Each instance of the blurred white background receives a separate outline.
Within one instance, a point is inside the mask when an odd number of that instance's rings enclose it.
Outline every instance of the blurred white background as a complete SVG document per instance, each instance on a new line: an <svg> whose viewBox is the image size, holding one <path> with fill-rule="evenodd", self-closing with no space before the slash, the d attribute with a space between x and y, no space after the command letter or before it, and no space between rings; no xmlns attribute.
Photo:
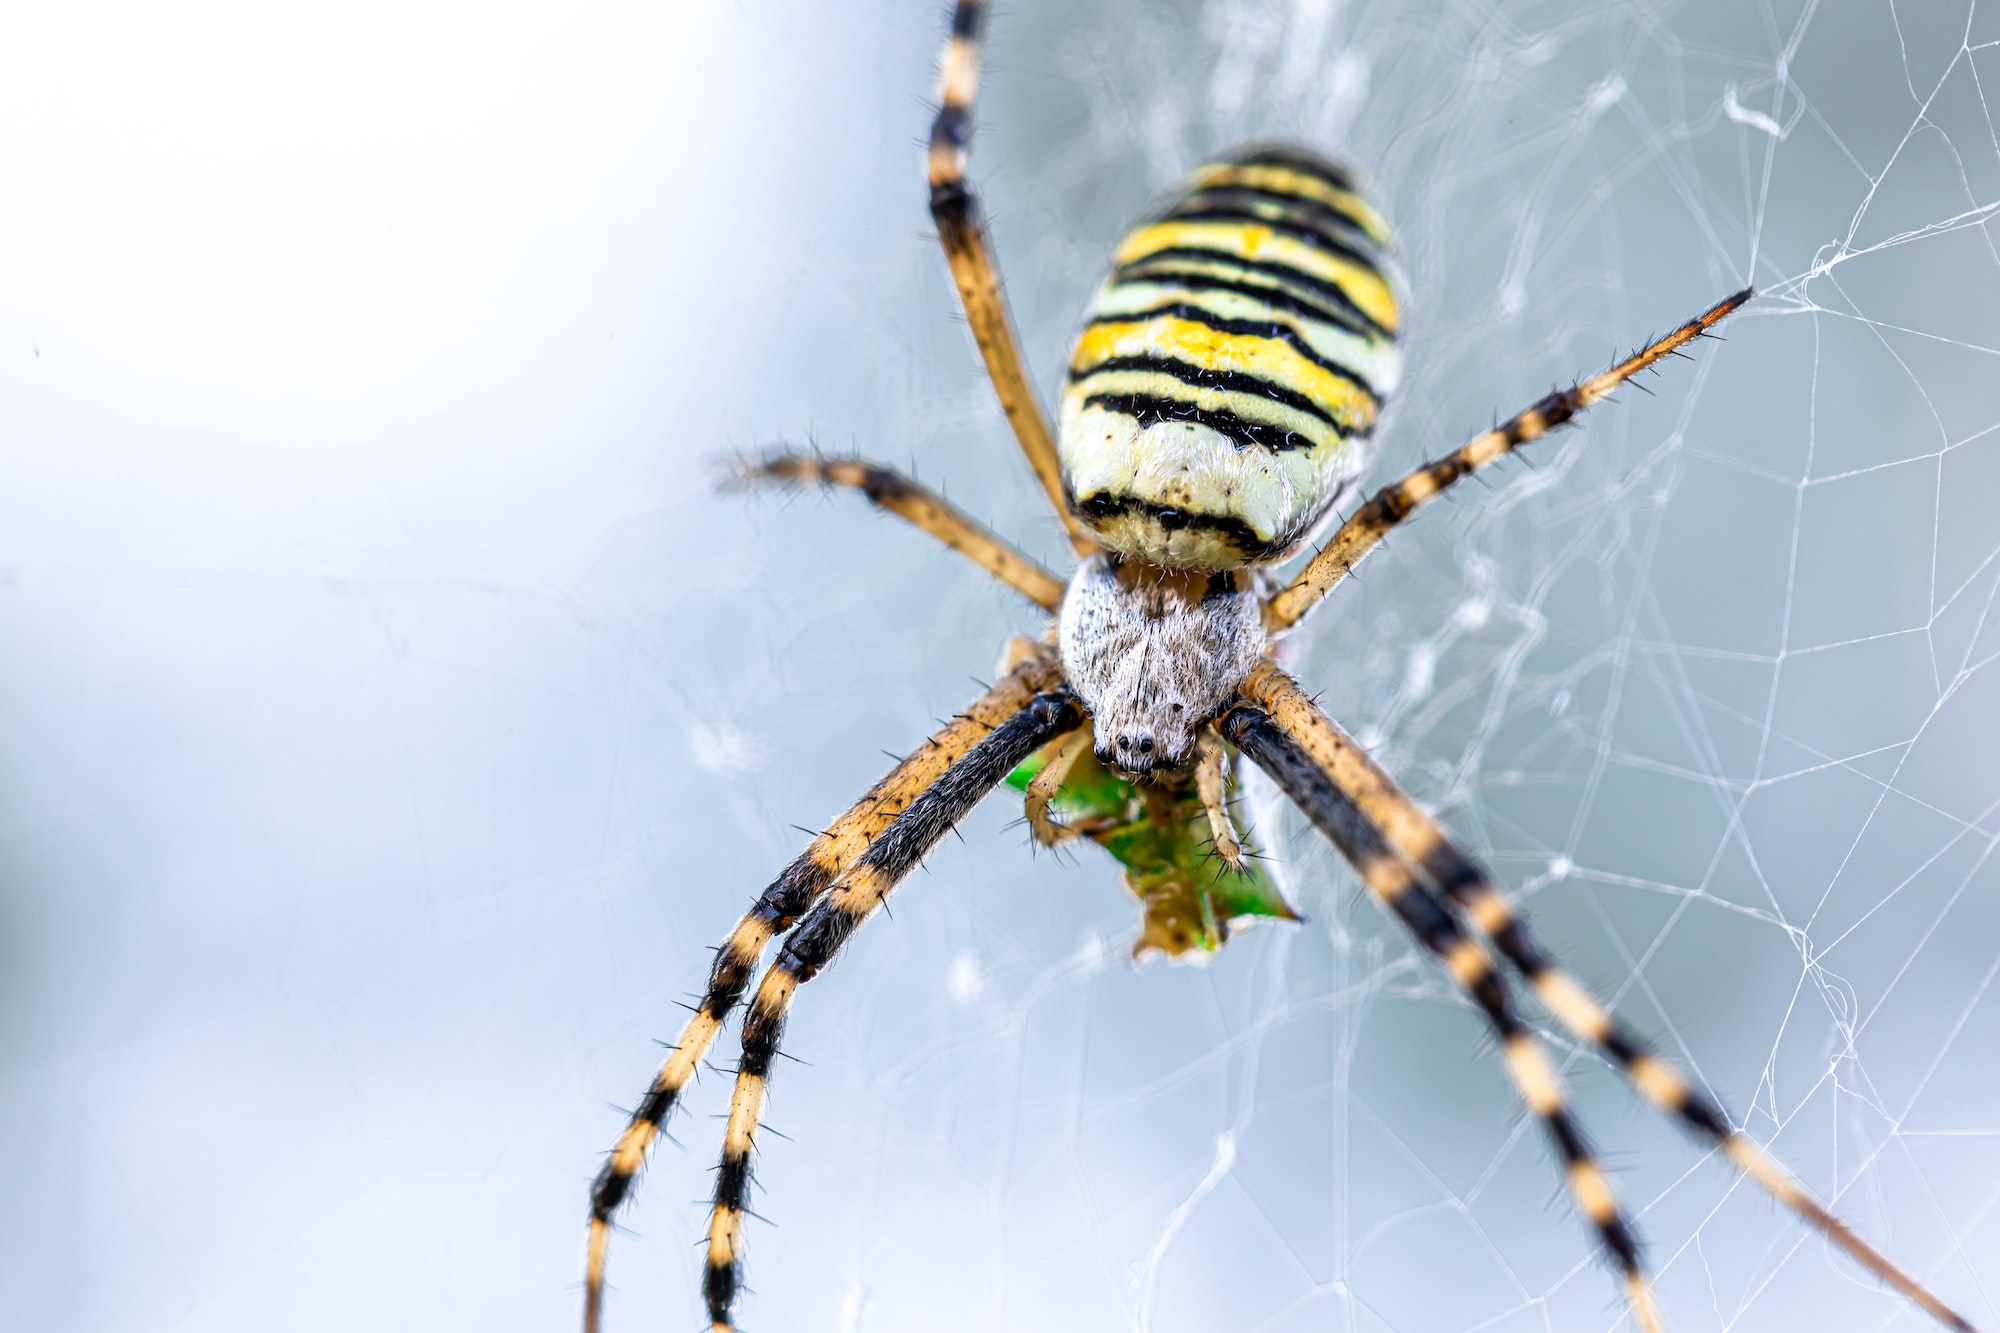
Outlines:
<svg viewBox="0 0 2000 1333"><path fill-rule="evenodd" d="M575 1321L586 1185L733 918L822 821L977 689L1005 635L1036 626L1019 600L856 501L716 498L709 466L727 451L805 439L906 464L1052 562L1060 546L986 391L928 229L920 164L941 4L17 6L0 19L0 1260L0 1324L15 1330L556 1329ZM1982 2L1010 1L996 13L974 165L1040 383L1053 390L1073 319L1122 227L1200 156L1256 133L1305 139L1364 166L1402 232L1410 285L1407 389L1382 446L1385 478L1751 280L1772 294L1654 383L1425 514L1319 614L1297 669L1528 900L1546 934L1843 1212L1980 1322L2000 1325L2000 876L1988 862L2000 823L2000 374L1998 5ZM1279 831L1308 926L1247 933L1204 970L1123 962L1135 915L1101 857L1035 858L997 798L801 1000L775 1085L742 1317L749 1329L1614 1329L1624 1318L1474 1020L1312 838ZM1924 1324L1575 1056L1578 1097L1646 1231L1675 1329L1918 1328ZM700 1236L726 1081L708 1076L613 1249L612 1329L697 1326Z"/></svg>

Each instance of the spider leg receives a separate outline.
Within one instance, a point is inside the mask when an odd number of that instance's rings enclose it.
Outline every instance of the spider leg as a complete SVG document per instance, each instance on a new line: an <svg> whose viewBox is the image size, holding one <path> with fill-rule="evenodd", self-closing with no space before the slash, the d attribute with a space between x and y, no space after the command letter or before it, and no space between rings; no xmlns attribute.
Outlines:
<svg viewBox="0 0 2000 1333"><path fill-rule="evenodd" d="M1635 1321L1646 1333L1659 1333L1662 1328L1635 1234L1569 1107L1561 1077L1516 1009L1508 985L1483 946L1466 934L1445 904L1396 856L1380 830L1294 736L1258 704L1245 702L1223 717L1222 733L1267 772L1352 865L1367 887L1447 969L1484 1016L1499 1041L1505 1069L1524 1103L1542 1121L1564 1165L1568 1186L1578 1207L1595 1228L1603 1246L1620 1268Z"/></svg>
<svg viewBox="0 0 2000 1333"><path fill-rule="evenodd" d="M1244 868L1243 852L1227 807L1225 762L1226 752L1219 733L1212 728L1204 728L1197 737L1198 759L1195 769L1196 788L1209 822L1215 852L1229 870L1240 873Z"/></svg>
<svg viewBox="0 0 2000 1333"><path fill-rule="evenodd" d="M1055 821L1048 814L1049 805L1079 758L1093 742L1093 728L1087 718L1082 727L1059 739L1042 769L1030 781L1025 793L1024 814L1036 843L1043 847L1055 847L1081 836L1081 830Z"/></svg>
<svg viewBox="0 0 2000 1333"><path fill-rule="evenodd" d="M1702 335L1752 298L1755 290L1747 288L1732 295L1598 375L1547 396L1498 427L1481 434L1452 453L1424 465L1381 491L1349 517L1295 579L1265 605L1266 627L1274 633L1297 623L1387 535L1422 505L1465 476L1562 425L1606 397L1628 379Z"/></svg>
<svg viewBox="0 0 2000 1333"><path fill-rule="evenodd" d="M601 1316L606 1259L612 1223L663 1124L743 992L771 939L792 927L923 792L928 790L977 744L1059 680L1060 670L1053 658L1043 654L1024 661L884 777L827 829L768 887L718 951L702 1001L621 1134L592 1186L585 1289L584 1333L597 1333Z"/></svg>
<svg viewBox="0 0 2000 1333"><path fill-rule="evenodd" d="M808 454L782 453L742 463L731 480L740 485L768 482L841 486L858 490L877 506L894 513L924 530L1051 614L1059 608L1066 586L1063 580L926 487L895 470L857 459L830 459Z"/></svg>
<svg viewBox="0 0 2000 1333"><path fill-rule="evenodd" d="M978 84L986 0L958 0L953 10L950 34L942 55L939 106L931 130L927 160L931 211L961 302L1004 413L1079 556L1097 547L1071 512L1050 425L1028 379L1021 350L1001 288L999 273L985 234L980 203L966 172L972 113Z"/></svg>
<svg viewBox="0 0 2000 1333"><path fill-rule="evenodd" d="M1709 1141L1739 1170L1864 1267L1944 1325L1957 1331L1973 1327L1841 1221L1758 1143L1735 1128L1721 1106L1693 1086L1684 1073L1614 1015L1544 949L1504 893L1477 862L1453 845L1439 828L1352 739L1310 701L1294 679L1266 660L1254 668L1241 694L1265 710L1375 827L1465 913L1466 917L1532 988L1545 1009L1565 1028L1606 1055L1644 1098L1692 1133Z"/></svg>
<svg viewBox="0 0 2000 1333"><path fill-rule="evenodd" d="M751 1173L751 1155L771 1069L791 1000L799 987L821 972L847 940L929 850L1028 755L1083 721L1080 707L1066 692L1041 693L997 727L912 800L898 819L878 837L791 933L760 981L744 1018L742 1048L714 1196L704 1290L713 1327L719 1333L733 1328L731 1310L740 1282L742 1226Z"/></svg>

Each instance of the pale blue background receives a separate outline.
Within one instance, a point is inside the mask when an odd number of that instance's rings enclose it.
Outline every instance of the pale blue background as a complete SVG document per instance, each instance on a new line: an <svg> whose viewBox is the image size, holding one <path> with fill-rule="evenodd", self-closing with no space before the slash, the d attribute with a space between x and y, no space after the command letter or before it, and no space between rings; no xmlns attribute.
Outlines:
<svg viewBox="0 0 2000 1333"><path fill-rule="evenodd" d="M1061 549L983 385L924 216L920 153L942 6L726 4L15 7L0 22L0 1320L18 1330L565 1329L575 1320L585 1184L735 913L821 822L976 689L1006 634L1036 627L1018 600L857 503L714 497L713 457L788 439L904 462L1052 562ZM1426 514L1319 616L1297 663L1331 706L1529 900L1550 939L1699 1074L1840 1209L1988 1326L2000 1324L2000 880L1990 863L2000 791L2000 429L1998 5L1949 1L1011 3L998 11L975 167L1043 389L1105 252L1149 196L1205 153L1256 132L1305 138L1365 165L1405 238L1410 370L1378 473L1403 468L1750 279L1778 292L1640 393ZM1312 839L1280 839L1311 925L1251 932L1206 970L1123 964L1134 913L1099 858L1037 859L996 800L802 1000L775 1087L743 1316L749 1329L1558 1330L1615 1328L1623 1317L1473 1019ZM1649 1235L1674 1329L1925 1326L1576 1058L1577 1093ZM612 1329L695 1328L702 1211L726 1088L707 1077L613 1251Z"/></svg>

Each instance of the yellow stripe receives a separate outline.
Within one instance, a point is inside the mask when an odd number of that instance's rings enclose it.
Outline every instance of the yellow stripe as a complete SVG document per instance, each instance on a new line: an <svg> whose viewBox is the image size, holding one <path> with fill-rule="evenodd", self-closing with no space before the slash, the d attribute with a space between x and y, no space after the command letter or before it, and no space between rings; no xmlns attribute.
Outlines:
<svg viewBox="0 0 2000 1333"><path fill-rule="evenodd" d="M1230 252L1220 252L1209 258L1198 255L1184 255L1171 259L1172 274L1158 276L1126 275L1105 289L1093 303L1092 314L1121 313L1110 306L1111 300L1131 297L1135 291L1147 292L1146 301L1155 302L1160 298L1152 293L1173 293L1177 299L1209 301L1214 293L1198 293L1180 284L1179 274L1201 275L1241 283L1257 289L1270 288L1274 294L1294 294L1325 308L1338 303L1320 292L1275 275L1246 270L1233 260ZM1314 330L1332 333L1360 343L1379 354L1399 361L1394 339L1372 331L1351 329L1307 316L1299 316ZM1269 318L1278 313L1268 300L1232 293L1243 300L1257 302L1257 313L1246 317Z"/></svg>
<svg viewBox="0 0 2000 1333"><path fill-rule="evenodd" d="M1217 163L1200 168L1188 180L1189 191L1240 185L1315 201L1323 204L1351 220L1378 244L1386 248L1393 243L1392 232L1385 218L1364 199L1353 192L1339 189L1318 177L1302 171L1274 165Z"/></svg>
<svg viewBox="0 0 2000 1333"><path fill-rule="evenodd" d="M1548 1009L1565 1027L1594 1043L1603 1043L1610 1035L1611 1021L1607 1012L1570 975L1551 969L1533 983L1539 997ZM1632 1077L1638 1078L1638 1071L1635 1065Z"/></svg>
<svg viewBox="0 0 2000 1333"><path fill-rule="evenodd" d="M1561 1086L1554 1070L1533 1038L1524 1034L1518 1034L1507 1039L1503 1046L1503 1060L1510 1076L1524 1100L1537 1115L1547 1119L1560 1111L1563 1104Z"/></svg>
<svg viewBox="0 0 2000 1333"><path fill-rule="evenodd" d="M730 1156L738 1158L747 1157L752 1150L766 1088L765 1078L757 1075L745 1073L739 1076L725 1138L725 1152Z"/></svg>
<svg viewBox="0 0 2000 1333"><path fill-rule="evenodd" d="M1626 1295L1640 1333L1664 1333L1664 1325L1657 1308L1650 1284L1642 1272L1629 1273L1626 1280Z"/></svg>
<svg viewBox="0 0 2000 1333"><path fill-rule="evenodd" d="M1489 888L1478 892L1464 904L1476 928L1489 937L1497 934L1515 921L1512 908L1503 895ZM1422 857L1430 848L1409 847L1411 854ZM1433 844L1441 839L1426 839Z"/></svg>
<svg viewBox="0 0 2000 1333"><path fill-rule="evenodd" d="M1072 357L1072 367L1079 371L1113 357L1164 354L1210 369L1251 373L1309 398L1351 430L1371 427L1378 413L1373 398L1353 383L1313 363L1286 342L1261 336L1224 333L1198 322L1162 315L1149 320L1089 325L1080 336Z"/></svg>
<svg viewBox="0 0 2000 1333"><path fill-rule="evenodd" d="M1460 984L1469 990L1487 977L1491 967L1482 948L1470 939L1462 938L1448 950L1445 960L1449 969Z"/></svg>
<svg viewBox="0 0 2000 1333"><path fill-rule="evenodd" d="M705 1011L699 1011L686 1025L676 1049L669 1057L662 1072L661 1081L666 1086L677 1089L685 1085L719 1033L722 1022ZM753 952L750 956L753 963L757 955Z"/></svg>
<svg viewBox="0 0 2000 1333"><path fill-rule="evenodd" d="M1677 1072L1656 1056L1646 1055L1633 1062L1630 1068L1630 1077L1634 1085L1647 1099L1663 1109L1673 1112L1682 1111L1686 1106L1688 1091L1686 1083Z"/></svg>
<svg viewBox="0 0 2000 1333"><path fill-rule="evenodd" d="M1578 1161L1569 1166L1569 1181L1580 1208L1591 1221L1601 1227L1607 1225L1618 1216L1618 1207L1615 1195L1608 1182L1595 1164L1587 1161Z"/></svg>
<svg viewBox="0 0 2000 1333"><path fill-rule="evenodd" d="M629 1176L636 1174L643 1165L646 1151L659 1128L650 1121L634 1121L625 1128L612 1152L613 1169L617 1174Z"/></svg>
<svg viewBox="0 0 2000 1333"><path fill-rule="evenodd" d="M1482 467L1509 452L1513 447L1504 431L1495 430L1484 433L1459 451L1465 463L1472 468Z"/></svg>
<svg viewBox="0 0 2000 1333"><path fill-rule="evenodd" d="M605 1221L593 1219L588 1230L586 1274L586 1283L593 1291L602 1285L611 1225Z"/></svg>
<svg viewBox="0 0 2000 1333"><path fill-rule="evenodd" d="M784 957L781 953L779 961L766 971L755 997L754 1005L761 1015L780 1014L789 1004L799 985L798 978L783 966Z"/></svg>
<svg viewBox="0 0 2000 1333"><path fill-rule="evenodd" d="M1795 1178L1783 1167L1766 1154L1754 1141L1739 1133L1732 1136L1723 1146L1728 1159L1781 1203L1796 1210L1802 1210L1809 1199Z"/></svg>
<svg viewBox="0 0 2000 1333"><path fill-rule="evenodd" d="M731 1207L720 1207L715 1210L711 1220L708 1260L711 1265L728 1266L734 1262L739 1242L742 1215L739 1210Z"/></svg>
<svg viewBox="0 0 2000 1333"><path fill-rule="evenodd" d="M829 910L838 911L857 918L865 918L878 908L896 885L880 865L865 866L853 874L833 891L828 903Z"/></svg>
<svg viewBox="0 0 2000 1333"><path fill-rule="evenodd" d="M1439 492L1442 488L1433 472L1427 469L1412 474L1403 481L1398 489L1405 502L1412 507L1423 504Z"/></svg>
<svg viewBox="0 0 2000 1333"><path fill-rule="evenodd" d="M1165 221L1139 228L1126 237L1113 256L1115 265L1129 264L1159 250L1176 247L1207 248L1246 259L1285 264L1338 287L1370 318L1393 334L1398 324L1395 298L1384 278L1371 268L1349 261L1265 226L1250 223Z"/></svg>
<svg viewBox="0 0 2000 1333"><path fill-rule="evenodd" d="M947 44L941 64L939 101L946 106L968 107L976 96L979 77L980 50L977 42L954 36Z"/></svg>
<svg viewBox="0 0 2000 1333"><path fill-rule="evenodd" d="M1276 305L1265 297L1232 290L1198 289L1181 282L1182 262L1176 261L1173 275L1131 276L1099 289L1088 308L1091 320L1135 319L1145 312L1168 302L1191 306L1216 320L1234 320L1277 325L1296 334L1312 352L1373 382L1386 376L1392 384L1398 357L1394 343L1376 334L1362 332ZM1217 272L1217 264L1199 265L1197 271ZM1324 298L1314 297L1318 304L1328 304Z"/></svg>

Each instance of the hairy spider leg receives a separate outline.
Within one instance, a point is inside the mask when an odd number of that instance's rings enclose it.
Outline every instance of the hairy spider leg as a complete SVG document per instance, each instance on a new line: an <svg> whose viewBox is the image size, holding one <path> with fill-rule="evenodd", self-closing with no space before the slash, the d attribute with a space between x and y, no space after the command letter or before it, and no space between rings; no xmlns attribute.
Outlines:
<svg viewBox="0 0 2000 1333"><path fill-rule="evenodd" d="M1611 394L1620 384L1704 334L1754 296L1754 289L1744 288L1598 375L1550 394L1496 428L1483 433L1450 454L1426 464L1382 490L1347 519L1290 584L1271 599L1264 610L1267 628L1275 633L1298 622L1389 533L1417 509L1463 477L1564 424Z"/></svg>
<svg viewBox="0 0 2000 1333"><path fill-rule="evenodd" d="M1000 405L1028 461L1060 519L1077 554L1087 555L1098 547L1070 510L1050 423L1030 383L983 224L981 204L965 172L978 82L986 0L957 0L941 62L939 106L931 128L927 161L931 213L965 312Z"/></svg>
<svg viewBox="0 0 2000 1333"><path fill-rule="evenodd" d="M1208 820L1215 853L1229 870L1240 873L1244 867L1243 851L1227 807L1227 753L1219 732L1210 726L1202 730L1197 739L1198 758L1194 775L1198 795Z"/></svg>
<svg viewBox="0 0 2000 1333"><path fill-rule="evenodd" d="M1460 908L1473 925L1529 984L1543 1006L1563 1027L1610 1058L1644 1099L1716 1148L1745 1175L1879 1278L1949 1328L1969 1332L1973 1326L1841 1221L1755 1140L1735 1129L1721 1106L1692 1085L1686 1074L1615 1016L1542 947L1504 893L1477 862L1452 844L1442 831L1340 726L1314 705L1294 679L1267 661L1254 669L1241 694L1270 713L1321 770L1386 838Z"/></svg>
<svg viewBox="0 0 2000 1333"><path fill-rule="evenodd" d="M1223 733L1276 782L1351 864L1365 885L1443 964L1486 1019L1498 1039L1505 1069L1524 1103L1542 1121L1564 1165L1569 1192L1623 1275L1627 1301L1644 1333L1661 1333L1662 1325L1639 1251L1639 1241L1568 1104L1562 1080L1529 1026L1519 1017L1508 986L1483 946L1467 935L1445 904L1394 854L1380 831L1287 729L1258 705L1246 702L1224 716Z"/></svg>
<svg viewBox="0 0 2000 1333"><path fill-rule="evenodd" d="M957 509L935 492L899 471L862 460L786 452L740 462L730 481L740 487L766 482L846 487L859 491L877 506L903 518L965 556L988 573L1051 613L1057 611L1067 586L1064 581L991 530Z"/></svg>
<svg viewBox="0 0 2000 1333"><path fill-rule="evenodd" d="M894 768L812 842L765 891L718 950L703 999L614 1146L592 1187L585 1284L584 1333L596 1333L601 1317L608 1246L614 1214L626 1198L662 1125L748 985L769 941L792 927L923 792L990 734L1060 679L1054 659L1037 655L1023 662Z"/></svg>
<svg viewBox="0 0 2000 1333"><path fill-rule="evenodd" d="M1087 718L1084 725L1048 747L1047 762L1027 785L1024 795L1024 815L1036 843L1043 847L1055 847L1081 836L1081 830L1073 826L1057 822L1048 815L1049 806L1078 760L1093 743L1094 729Z"/></svg>
<svg viewBox="0 0 2000 1333"><path fill-rule="evenodd" d="M742 1047L713 1201L704 1291L714 1331L724 1333L733 1328L731 1309L740 1286L743 1218L751 1176L752 1150L771 1069L793 994L827 965L856 929L882 905L891 891L974 806L1032 752L1081 723L1082 711L1068 692L1041 693L996 728L919 794L789 935L759 983L744 1017Z"/></svg>

